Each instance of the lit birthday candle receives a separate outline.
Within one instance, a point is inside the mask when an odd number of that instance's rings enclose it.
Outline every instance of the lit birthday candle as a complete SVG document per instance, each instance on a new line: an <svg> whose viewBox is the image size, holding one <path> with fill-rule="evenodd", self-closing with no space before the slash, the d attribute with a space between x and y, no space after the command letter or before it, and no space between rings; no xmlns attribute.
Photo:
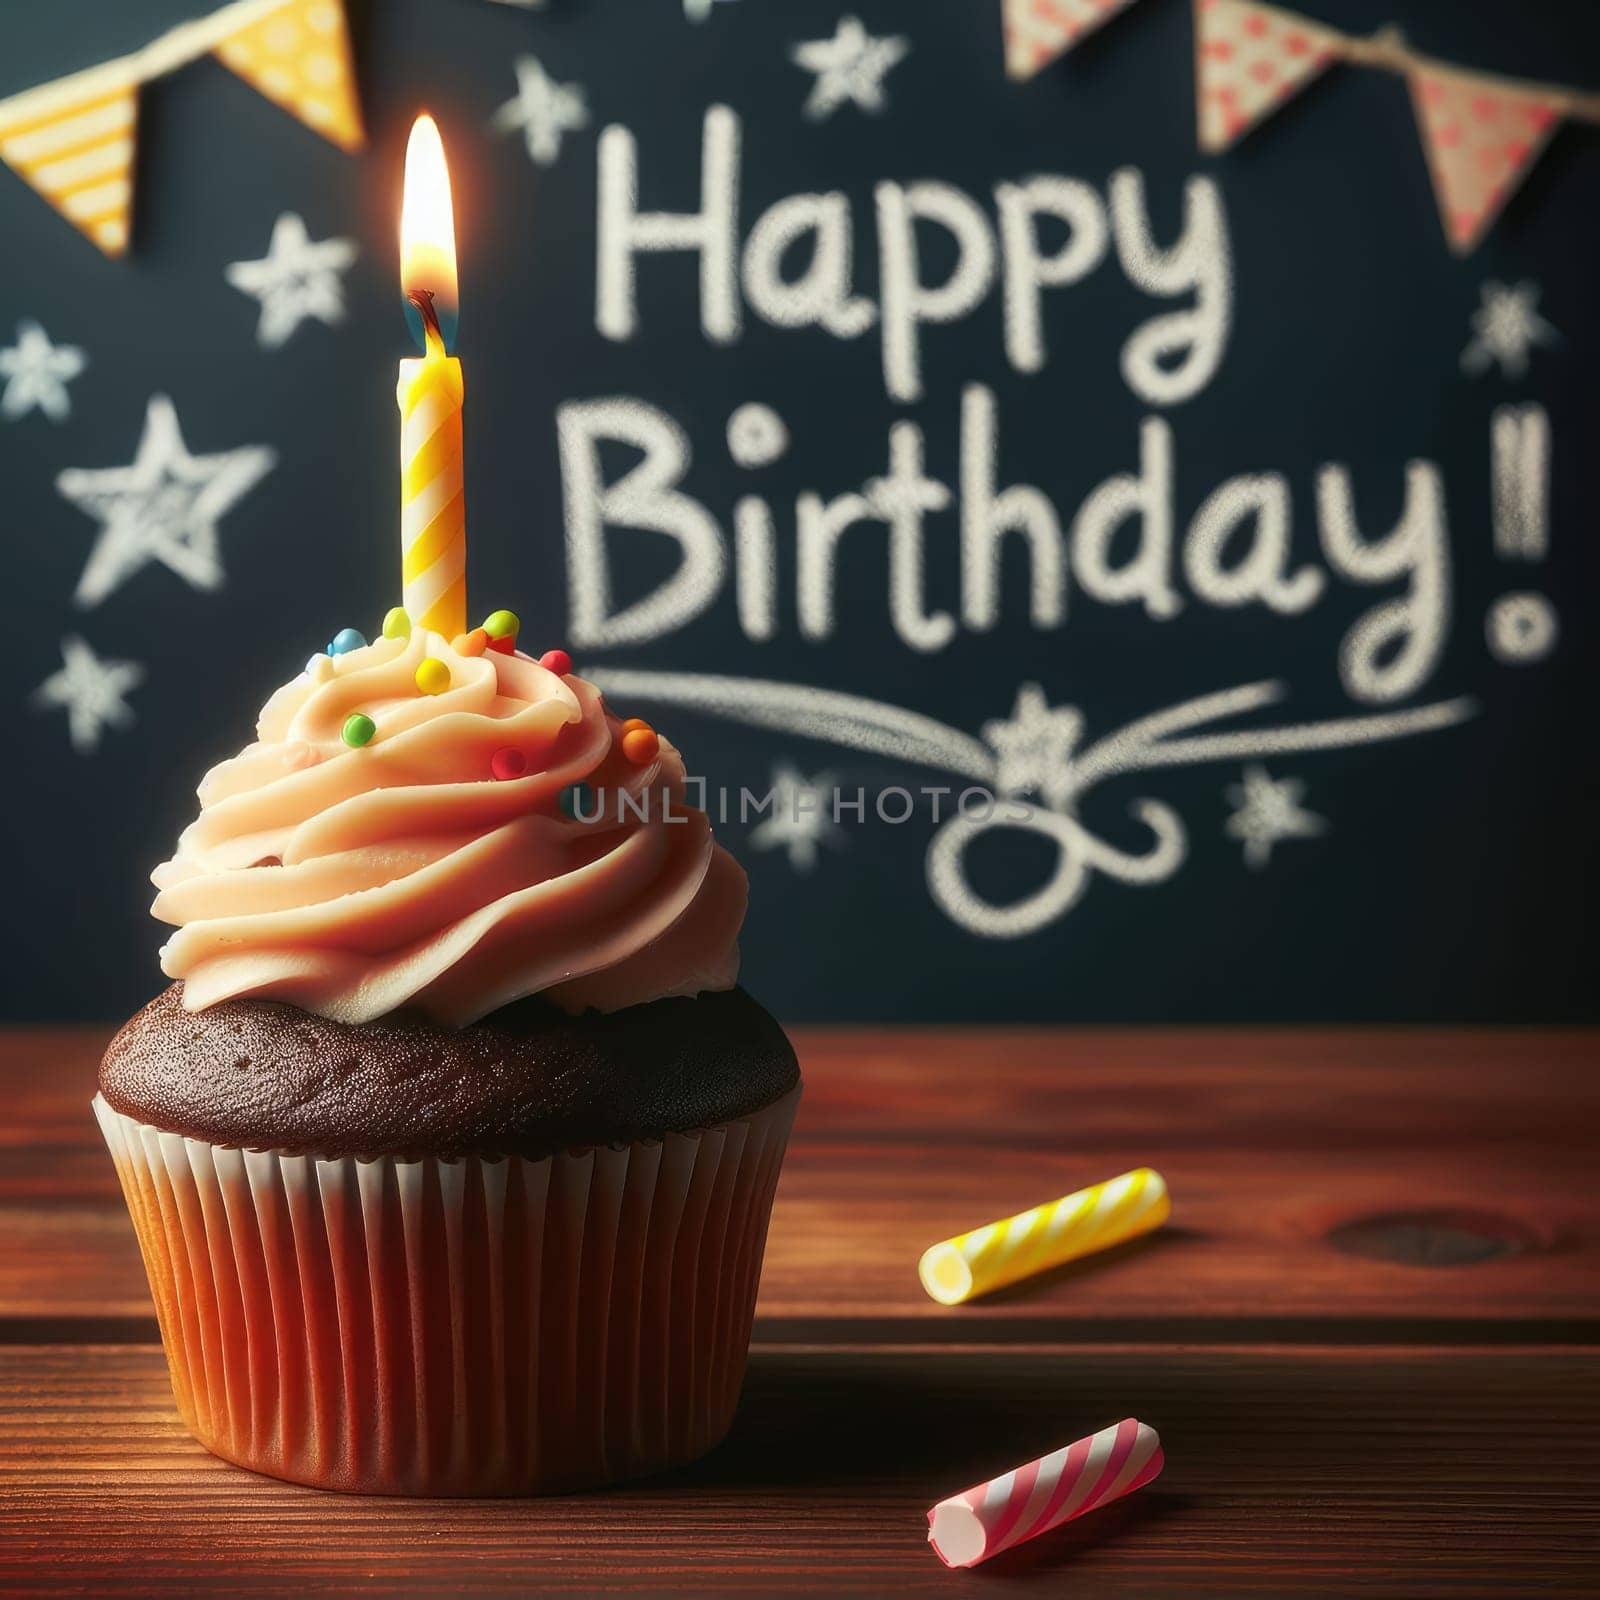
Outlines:
<svg viewBox="0 0 1600 1600"><path fill-rule="evenodd" d="M417 118L408 143L401 221L401 278L410 324L421 340L425 355L400 361L397 398L401 416L403 604L413 623L452 639L466 628L464 484L462 442L463 381L460 361L450 354L456 329L458 298L453 216L448 172L438 129L430 116Z"/></svg>

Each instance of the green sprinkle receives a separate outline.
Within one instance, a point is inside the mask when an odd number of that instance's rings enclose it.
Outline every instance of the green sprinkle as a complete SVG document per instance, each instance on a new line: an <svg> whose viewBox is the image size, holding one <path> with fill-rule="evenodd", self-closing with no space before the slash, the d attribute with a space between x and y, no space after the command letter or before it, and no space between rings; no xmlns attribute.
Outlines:
<svg viewBox="0 0 1600 1600"><path fill-rule="evenodd" d="M362 713L354 713L346 721L342 730L343 741L349 746L358 748L367 745L375 735L376 725L372 718Z"/></svg>
<svg viewBox="0 0 1600 1600"><path fill-rule="evenodd" d="M588 784L581 782L567 787L560 792L559 799L560 808L565 816L573 820L593 822L600 816L599 799Z"/></svg>
<svg viewBox="0 0 1600 1600"><path fill-rule="evenodd" d="M410 637L412 630L412 622L404 608L396 606L387 612L382 625L382 636L387 639L405 639Z"/></svg>
<svg viewBox="0 0 1600 1600"><path fill-rule="evenodd" d="M483 623L484 630L493 638L516 637L520 630L520 619L516 613L502 608L490 614Z"/></svg>

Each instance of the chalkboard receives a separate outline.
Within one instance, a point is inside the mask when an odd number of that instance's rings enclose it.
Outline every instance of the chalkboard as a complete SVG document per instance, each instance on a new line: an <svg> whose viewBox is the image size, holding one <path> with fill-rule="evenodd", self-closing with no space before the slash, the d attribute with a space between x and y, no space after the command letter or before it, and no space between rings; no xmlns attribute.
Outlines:
<svg viewBox="0 0 1600 1600"><path fill-rule="evenodd" d="M408 352L393 245L404 138L418 108L437 115L453 165L460 241L472 609L516 608L537 648L564 644L620 710L647 716L681 747L752 881L743 981L786 1019L983 1020L1594 1020L1597 759L1593 729L1600 133L1564 129L1475 253L1449 252L1403 81L1390 73L1339 67L1222 156L1196 151L1192 9L1182 0L1139 0L1026 83L1005 76L998 0L554 0L535 10L477 0L388 0L350 11L371 147L346 156L207 59L149 86L142 99L133 253L108 262L14 177L0 170L0 345L26 320L85 357L59 421L39 408L2 420L13 905L2 996L10 1017L117 1017L160 984L146 876L191 816L202 770L246 742L264 696L345 625L371 632L398 595L395 360ZM1412 47L1461 65L1584 87L1600 81L1600 13L1559 0L1304 0L1319 21L1355 35L1398 23ZM62 489L74 473L129 465L160 395L193 455L245 452L213 553L125 551L86 583L100 524ZM94 64L211 6L57 2L11 22L0 93ZM351 240L340 321L309 317L273 346L228 265L260 259L285 213L315 241ZM111 682L131 718L73 732L53 679L67 638L137 670ZM853 78L796 49L838 39L852 16L881 51ZM1538 316L1522 351L1487 353L1474 319L1488 303ZM822 827L791 802L821 786L846 806ZM519 63L545 97L533 122L518 112ZM715 208L690 249L685 215ZM788 813L746 809L776 787Z"/></svg>

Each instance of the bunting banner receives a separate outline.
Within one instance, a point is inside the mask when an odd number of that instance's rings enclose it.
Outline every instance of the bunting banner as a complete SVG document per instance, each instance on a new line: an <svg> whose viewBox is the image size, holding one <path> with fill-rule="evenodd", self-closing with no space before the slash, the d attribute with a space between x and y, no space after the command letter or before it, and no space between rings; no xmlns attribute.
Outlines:
<svg viewBox="0 0 1600 1600"><path fill-rule="evenodd" d="M1073 47L1079 40L1131 4L1133 0L1001 0L1007 74L1017 80L1027 80Z"/></svg>
<svg viewBox="0 0 1600 1600"><path fill-rule="evenodd" d="M1564 121L1600 124L1600 96L1559 85L1511 79L1433 59L1410 50L1396 28L1386 28L1368 37L1347 36L1316 20L1258 0L1192 0L1197 142L1206 153L1223 153L1338 63L1378 68L1404 77L1409 88L1428 169L1449 246L1460 255L1476 248ZM1029 79L1069 50L1080 38L1131 4L1133 0L1000 0L1008 76Z"/></svg>
<svg viewBox="0 0 1600 1600"><path fill-rule="evenodd" d="M1226 149L1313 81L1335 61L1339 34L1254 0L1197 0L1195 11L1196 104L1200 147L1212 154Z"/></svg>
<svg viewBox="0 0 1600 1600"><path fill-rule="evenodd" d="M125 255L130 235L138 97L142 86L208 54L313 130L347 151L359 148L364 140L343 0L237 0L170 31L136 52L0 101L0 159L110 257Z"/></svg>

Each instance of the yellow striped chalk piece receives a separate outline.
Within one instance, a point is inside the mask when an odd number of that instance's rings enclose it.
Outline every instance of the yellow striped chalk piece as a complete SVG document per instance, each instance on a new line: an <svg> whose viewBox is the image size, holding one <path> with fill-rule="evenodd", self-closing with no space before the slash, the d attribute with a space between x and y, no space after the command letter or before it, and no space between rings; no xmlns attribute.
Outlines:
<svg viewBox="0 0 1600 1600"><path fill-rule="evenodd" d="M1171 1207L1166 1181L1153 1169L1141 1168L931 1246L921 1257L918 1272L928 1296L946 1305L955 1305L1155 1229L1169 1218Z"/></svg>

